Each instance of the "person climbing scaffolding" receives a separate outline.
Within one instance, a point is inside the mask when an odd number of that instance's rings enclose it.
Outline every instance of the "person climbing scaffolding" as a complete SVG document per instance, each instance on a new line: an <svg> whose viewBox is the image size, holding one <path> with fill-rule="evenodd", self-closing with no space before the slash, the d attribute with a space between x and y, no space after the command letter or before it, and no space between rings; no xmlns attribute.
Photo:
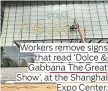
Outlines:
<svg viewBox="0 0 108 91"><path fill-rule="evenodd" d="M82 30L79 25L77 21L76 22L76 18L74 18L74 25L70 26L70 29L74 30L73 31L77 29L80 35L82 42L85 43L85 40L83 35Z"/></svg>

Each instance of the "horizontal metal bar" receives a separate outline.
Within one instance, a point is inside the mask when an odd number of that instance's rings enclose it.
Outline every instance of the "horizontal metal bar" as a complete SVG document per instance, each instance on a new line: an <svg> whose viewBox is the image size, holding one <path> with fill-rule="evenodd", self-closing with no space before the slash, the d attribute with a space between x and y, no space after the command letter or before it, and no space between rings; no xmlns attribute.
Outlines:
<svg viewBox="0 0 108 91"><path fill-rule="evenodd" d="M70 40L68 41L73 40L82 40L80 39L44 39L42 40L16 40L14 41L19 42L23 41L21 42L34 41L34 42L37 41L61 41ZM103 40L108 40L108 38L87 38L84 40L91 40L89 41L96 40L100 40L98 41Z"/></svg>

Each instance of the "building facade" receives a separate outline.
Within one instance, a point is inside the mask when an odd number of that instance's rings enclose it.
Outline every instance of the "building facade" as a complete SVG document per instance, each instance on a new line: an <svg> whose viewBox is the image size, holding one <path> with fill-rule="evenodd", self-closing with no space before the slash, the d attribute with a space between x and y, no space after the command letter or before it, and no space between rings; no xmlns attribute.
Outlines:
<svg viewBox="0 0 108 91"><path fill-rule="evenodd" d="M71 31L70 26L74 24L74 19L75 17L77 21L82 29L83 33L84 36L87 43L100 43L100 42L104 43L108 43L108 1L29 1L31 2L27 1L21 2L23 1L19 1L13 2L15 1L8 2L4 1L2 5L3 9L3 19L1 37L1 46L3 47L4 51L4 56L7 56L15 60L19 60L22 58L29 59L28 56L32 56L34 54L28 53L20 53L19 50L19 43L23 42L27 42L40 43L67 43L65 42L72 43L80 43L81 41L78 31Z"/></svg>

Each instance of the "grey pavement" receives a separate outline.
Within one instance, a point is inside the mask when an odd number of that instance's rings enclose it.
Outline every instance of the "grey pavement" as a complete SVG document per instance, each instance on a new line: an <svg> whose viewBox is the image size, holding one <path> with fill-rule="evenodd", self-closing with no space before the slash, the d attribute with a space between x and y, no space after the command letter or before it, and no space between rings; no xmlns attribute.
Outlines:
<svg viewBox="0 0 108 91"><path fill-rule="evenodd" d="M16 73L28 73L28 68L26 67L1 68L1 77L0 77L1 79L0 82L1 82L1 84L18 84L18 83L13 83L16 80ZM40 83L36 83L36 84L40 84ZM54 84L54 83L50 83L50 84ZM44 84L44 83L41 83L41 84ZM45 83L45 84L48 84L48 83ZM6 83L9 82L9 83ZM26 83L26 84L28 84ZM12 83L11 82L12 82ZM21 84L21 83L20 83ZM23 84L23 83L22 83Z"/></svg>
<svg viewBox="0 0 108 91"><path fill-rule="evenodd" d="M11 68L1 68L1 82L6 80L10 80L8 81L12 80L10 81L17 79L16 78L16 73L27 73L28 72L28 68L26 67L13 67Z"/></svg>

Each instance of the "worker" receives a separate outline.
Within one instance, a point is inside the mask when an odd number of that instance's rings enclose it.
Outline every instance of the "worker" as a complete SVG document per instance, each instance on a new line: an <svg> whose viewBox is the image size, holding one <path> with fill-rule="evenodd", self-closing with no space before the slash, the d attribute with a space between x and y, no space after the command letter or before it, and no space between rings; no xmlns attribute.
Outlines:
<svg viewBox="0 0 108 91"><path fill-rule="evenodd" d="M83 42L84 44L85 42L85 40L83 35L82 30L79 26L79 25L76 20L76 19L75 17L74 21L76 28L77 28L80 35L81 39Z"/></svg>

